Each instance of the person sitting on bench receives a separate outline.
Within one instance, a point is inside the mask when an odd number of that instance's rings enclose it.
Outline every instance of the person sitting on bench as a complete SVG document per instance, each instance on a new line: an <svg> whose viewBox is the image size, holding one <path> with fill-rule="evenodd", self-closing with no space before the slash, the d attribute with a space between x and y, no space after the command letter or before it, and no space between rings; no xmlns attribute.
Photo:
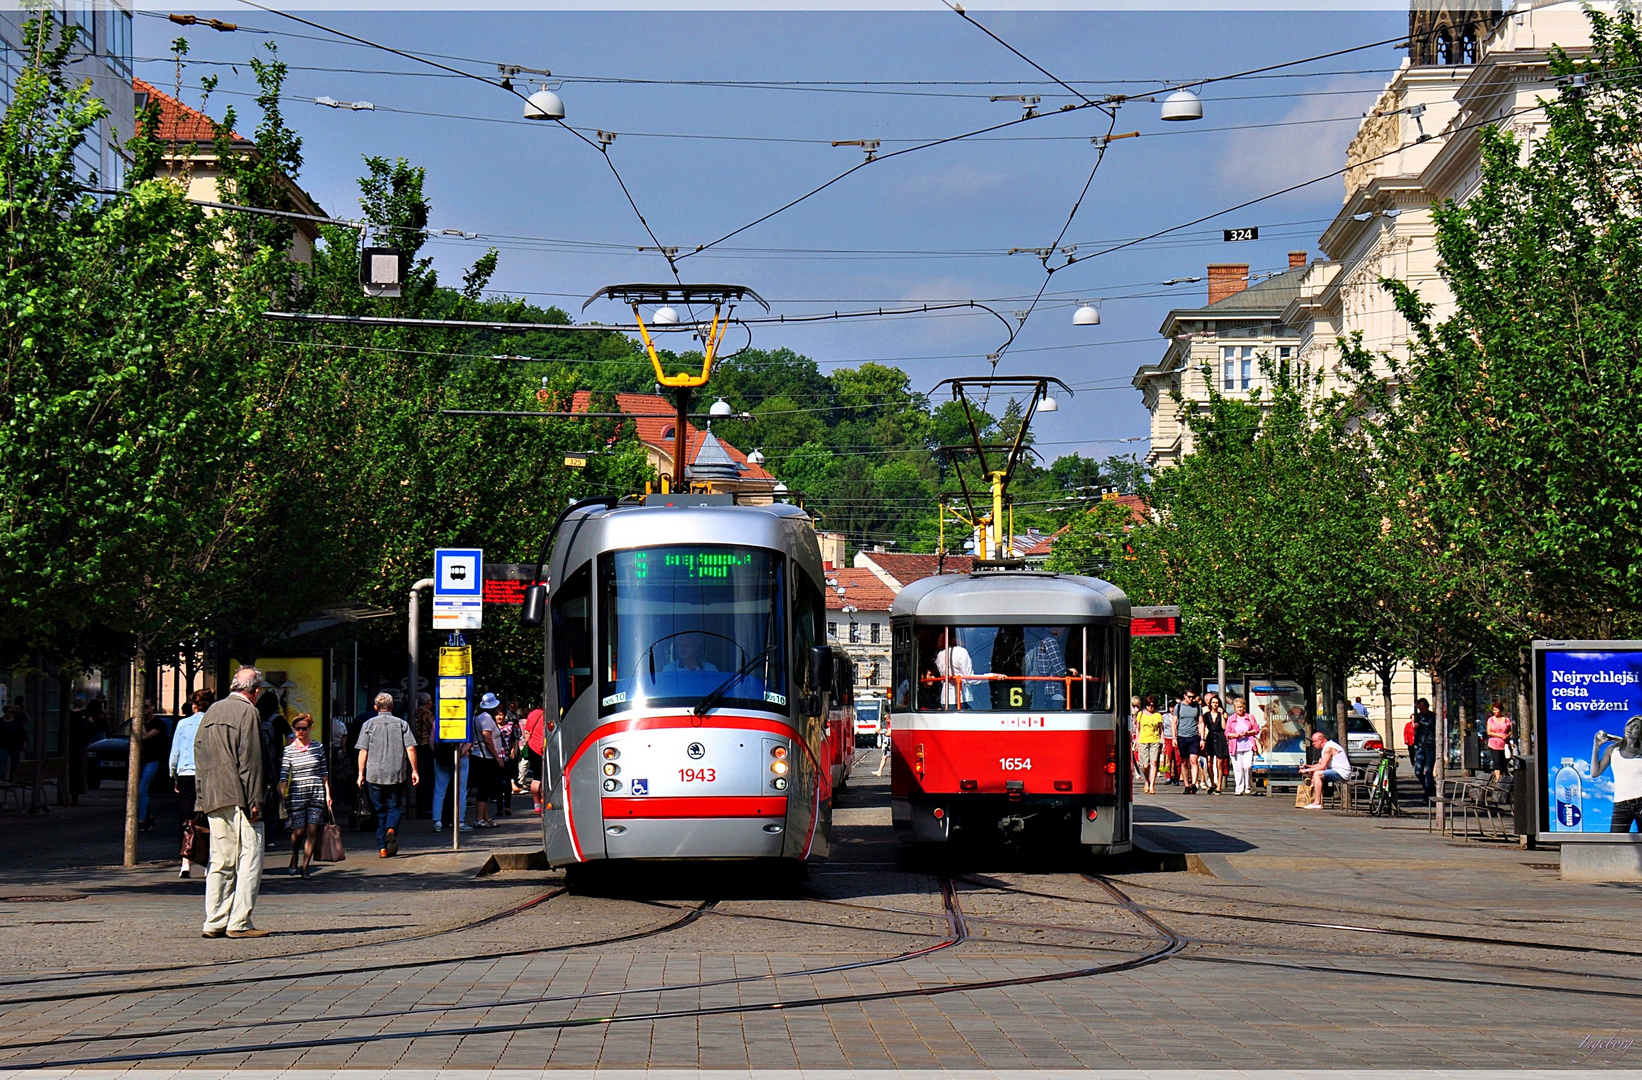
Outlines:
<svg viewBox="0 0 1642 1080"><path fill-rule="evenodd" d="M1304 809L1322 809L1322 798L1325 781L1332 780L1339 782L1349 781L1351 774L1347 752L1341 744L1328 738L1322 731L1315 731L1311 736L1311 745L1319 751L1319 760L1314 764L1302 766L1299 771L1304 775L1309 773L1313 799Z"/></svg>

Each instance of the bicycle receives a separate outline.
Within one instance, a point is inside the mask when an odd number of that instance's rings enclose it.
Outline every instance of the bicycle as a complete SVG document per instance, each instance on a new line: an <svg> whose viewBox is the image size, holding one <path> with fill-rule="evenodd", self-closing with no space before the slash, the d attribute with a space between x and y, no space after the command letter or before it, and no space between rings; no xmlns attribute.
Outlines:
<svg viewBox="0 0 1642 1080"><path fill-rule="evenodd" d="M1370 816L1397 816L1401 813L1397 798L1396 776L1397 766L1395 751L1383 748L1379 750L1380 762L1371 774L1369 790L1368 812Z"/></svg>

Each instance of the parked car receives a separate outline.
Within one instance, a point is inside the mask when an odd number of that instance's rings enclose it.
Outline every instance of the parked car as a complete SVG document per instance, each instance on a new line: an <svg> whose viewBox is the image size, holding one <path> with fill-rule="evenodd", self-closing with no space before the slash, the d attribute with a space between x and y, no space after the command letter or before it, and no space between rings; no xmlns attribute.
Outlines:
<svg viewBox="0 0 1642 1080"><path fill-rule="evenodd" d="M1382 736L1368 719L1348 712L1347 721L1347 754L1354 766L1368 763L1370 751L1380 749L1383 745Z"/></svg>
<svg viewBox="0 0 1642 1080"><path fill-rule="evenodd" d="M130 725L128 721L120 727L118 734L93 741L87 748L86 773L86 787L96 791L104 780L124 782L128 775L128 764ZM168 750L170 734L175 728L175 718L163 714L156 716L165 733L162 737Z"/></svg>

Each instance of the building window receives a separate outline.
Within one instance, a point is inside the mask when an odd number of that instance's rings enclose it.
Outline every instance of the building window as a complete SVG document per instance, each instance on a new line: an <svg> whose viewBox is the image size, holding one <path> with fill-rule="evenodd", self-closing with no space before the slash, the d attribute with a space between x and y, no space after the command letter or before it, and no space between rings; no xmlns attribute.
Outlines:
<svg viewBox="0 0 1642 1080"><path fill-rule="evenodd" d="M849 624L849 635L848 639L850 643L859 643L861 639L860 636L860 624L852 620Z"/></svg>
<svg viewBox="0 0 1642 1080"><path fill-rule="evenodd" d="M107 53L114 66L129 77L132 70L133 42L133 14L116 6L109 10L107 18L108 30L106 48Z"/></svg>
<svg viewBox="0 0 1642 1080"><path fill-rule="evenodd" d="M836 640L838 636L838 624L834 621L827 622L827 635L829 639Z"/></svg>
<svg viewBox="0 0 1642 1080"><path fill-rule="evenodd" d="M881 628L882 624L875 622L870 625L870 642L878 645L881 641Z"/></svg>
<svg viewBox="0 0 1642 1080"><path fill-rule="evenodd" d="M1222 356L1222 387L1225 391L1248 390L1252 384L1254 346L1223 346L1221 350Z"/></svg>

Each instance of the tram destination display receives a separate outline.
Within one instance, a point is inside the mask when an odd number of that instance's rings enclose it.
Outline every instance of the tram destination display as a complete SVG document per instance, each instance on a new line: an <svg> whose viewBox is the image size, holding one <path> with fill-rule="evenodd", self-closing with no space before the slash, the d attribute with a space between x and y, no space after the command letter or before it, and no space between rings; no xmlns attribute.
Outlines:
<svg viewBox="0 0 1642 1080"><path fill-rule="evenodd" d="M1637 809L1642 795L1642 641L1537 641L1533 643L1537 761L1533 770L1541 840L1639 842Z"/></svg>

